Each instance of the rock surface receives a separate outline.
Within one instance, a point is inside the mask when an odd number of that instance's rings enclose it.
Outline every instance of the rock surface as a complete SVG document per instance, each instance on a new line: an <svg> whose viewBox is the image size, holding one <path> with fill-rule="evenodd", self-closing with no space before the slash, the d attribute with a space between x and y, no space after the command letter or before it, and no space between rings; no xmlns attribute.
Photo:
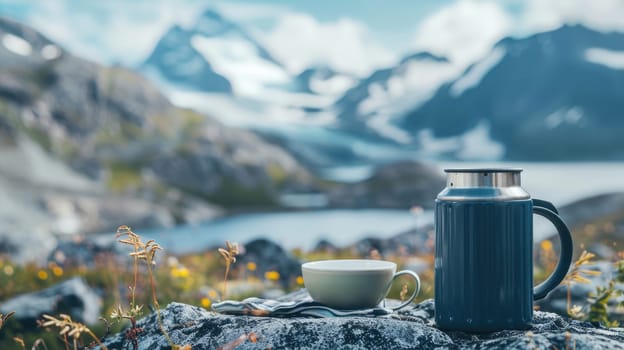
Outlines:
<svg viewBox="0 0 624 350"><path fill-rule="evenodd" d="M261 277L265 272L272 271L277 271L279 274L279 281L285 288L292 283L297 276L301 276L301 262L289 252L278 244L266 239L256 239L249 242L244 245L244 252L236 259L241 266L245 266L248 263L254 263L256 267L256 273Z"/></svg>
<svg viewBox="0 0 624 350"><path fill-rule="evenodd" d="M35 261L41 264L48 255L57 245L58 240L47 231L36 228L31 229L27 234L15 233L20 231L18 231L9 225L9 227L3 227L0 231L0 255L6 255L13 261L19 264Z"/></svg>
<svg viewBox="0 0 624 350"><path fill-rule="evenodd" d="M416 162L407 161L383 165L378 168L371 178L355 183L341 186L329 192L329 201L331 205L342 207L357 208L389 208L408 209L414 206L425 206L432 207L436 196L440 190L444 188L445 181L441 172L433 166Z"/></svg>
<svg viewBox="0 0 624 350"><path fill-rule="evenodd" d="M83 266L89 268L95 268L98 262L109 260L117 260L117 262L122 264L127 262L128 254L133 250L128 246L119 244L114 235L97 235L75 236L70 239L65 239L59 240L57 246L47 257L46 263L53 263L61 267L74 266Z"/></svg>
<svg viewBox="0 0 624 350"><path fill-rule="evenodd" d="M11 311L15 311L14 318L22 323L34 326L36 321L44 314L57 315L61 313L67 314L71 316L73 320L89 324L96 323L100 317L101 297L81 279L76 277L65 281L49 288L40 291L19 295L3 302L0 306L0 312L6 314Z"/></svg>
<svg viewBox="0 0 624 350"><path fill-rule="evenodd" d="M613 216L624 211L624 192L615 192L591 196L571 203L560 208L560 214L568 226L573 227L584 224L593 220L609 216Z"/></svg>
<svg viewBox="0 0 624 350"><path fill-rule="evenodd" d="M551 313L536 311L532 328L528 330L512 330L483 334L470 334L459 332L443 332L435 327L433 301L428 300L402 310L391 318L328 318L324 319L302 318L289 319L262 317L221 315L200 308L173 302L162 311L162 317L173 341L179 345L191 345L193 349L213 349L241 342L236 349L442 349L607 349L624 349L624 329L608 329L595 326L590 323L568 320ZM168 344L158 328L155 315L151 315L138 323L144 330L139 339L139 349L167 348ZM111 349L124 349L127 343L122 332L107 339L105 344Z"/></svg>
<svg viewBox="0 0 624 350"><path fill-rule="evenodd" d="M369 256L372 250L376 250L382 257L393 254L404 255L424 255L433 253L435 238L435 231L432 224L427 224L387 238L365 238L357 241L351 247L355 253L361 256Z"/></svg>

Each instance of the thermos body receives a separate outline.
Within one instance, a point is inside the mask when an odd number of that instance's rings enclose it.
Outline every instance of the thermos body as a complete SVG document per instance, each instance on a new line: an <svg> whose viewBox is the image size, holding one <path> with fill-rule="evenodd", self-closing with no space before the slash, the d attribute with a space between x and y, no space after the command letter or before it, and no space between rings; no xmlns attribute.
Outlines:
<svg viewBox="0 0 624 350"><path fill-rule="evenodd" d="M532 318L533 295L532 228L532 200L502 201L453 201L437 200L435 209L436 216L435 291L435 299L443 302L436 302L436 322L439 327L446 329L481 331L491 331L503 328L520 329L528 327Z"/></svg>
<svg viewBox="0 0 624 350"><path fill-rule="evenodd" d="M533 199L520 185L520 169L447 169L447 187L437 196L435 210L436 241L435 248L435 315L437 326L443 329L471 332L487 332L505 329L525 329L529 327L533 317L533 300L545 297L547 293L556 287L566 275L572 256L572 243L569 231L559 216L555 207L549 202ZM541 215L551 221L557 229L561 240L560 259L554 272L546 281L533 288L533 214Z"/></svg>

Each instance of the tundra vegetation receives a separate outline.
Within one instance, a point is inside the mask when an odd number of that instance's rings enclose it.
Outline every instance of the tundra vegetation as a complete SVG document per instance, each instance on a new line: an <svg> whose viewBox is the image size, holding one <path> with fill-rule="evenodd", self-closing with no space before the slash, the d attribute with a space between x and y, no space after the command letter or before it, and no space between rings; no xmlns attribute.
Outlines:
<svg viewBox="0 0 624 350"><path fill-rule="evenodd" d="M0 349L81 349L100 346L103 350L102 339L112 333L123 331L130 348L137 349L141 341L142 330L137 324L138 319L156 312L160 330L173 349L184 350L192 349L192 344L175 344L168 336L168 331L160 318L160 305L175 301L208 308L215 302L226 299L240 299L260 295L268 289L283 289L286 293L303 287L302 276L295 276L285 285L280 282L280 272L271 270L261 273L258 265L261 261L236 264L236 256L245 248L236 243L225 242L225 247L200 253L177 256L170 255L154 240L145 241L128 226L120 226L116 233L117 242L128 249L125 260L111 253L103 253L95 257L91 266L51 263L44 267L34 264L18 265L0 257L0 300L23 293L48 287L70 277L79 276L91 286L102 291L103 301L101 324L88 325L75 321L67 314L43 315L34 328L16 322L12 313L0 316ZM603 324L609 327L617 327L620 323L619 311L624 305L619 298L623 293L618 284L624 282L624 260L613 261L613 274L605 279L607 284L596 285L583 305L572 304L568 293L567 313L569 317ZM374 249L366 256L358 256L353 248L340 249L308 252L293 250L292 254L302 261L332 258L363 258L394 260L402 269L411 257L400 250L384 256ZM569 290L576 284L590 283L590 277L601 273L591 268L596 256L582 250L563 283ZM557 262L556 248L550 240L539 243L535 264L537 281L546 278ZM433 254L417 256L430 266L420 273L423 286L416 302L433 297ZM395 283L390 294L390 298L403 299L411 285L404 283ZM232 348L246 341L255 341L255 334L250 333L230 344L224 344L222 348Z"/></svg>

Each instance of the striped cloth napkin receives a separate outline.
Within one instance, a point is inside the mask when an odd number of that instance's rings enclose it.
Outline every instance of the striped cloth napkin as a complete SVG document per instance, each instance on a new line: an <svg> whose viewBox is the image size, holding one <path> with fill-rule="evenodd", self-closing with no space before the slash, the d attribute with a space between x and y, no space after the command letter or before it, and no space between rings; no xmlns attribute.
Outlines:
<svg viewBox="0 0 624 350"><path fill-rule="evenodd" d="M241 301L225 301L213 304L212 309L217 312L224 314L237 315L246 315L276 317L315 317L319 318L338 317L387 317L393 312L392 309L379 306L367 309L347 310L337 310L313 301L307 292L303 293L296 293L298 297L294 300L277 300L265 299L254 297L245 299Z"/></svg>

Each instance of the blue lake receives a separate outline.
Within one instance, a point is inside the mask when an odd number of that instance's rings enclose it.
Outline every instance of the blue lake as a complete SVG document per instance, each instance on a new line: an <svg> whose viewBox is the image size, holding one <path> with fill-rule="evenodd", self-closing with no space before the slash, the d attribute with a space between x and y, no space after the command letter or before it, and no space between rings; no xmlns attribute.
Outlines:
<svg viewBox="0 0 624 350"><path fill-rule="evenodd" d="M340 246L349 244L366 237L389 237L418 226L433 222L433 212L426 211L416 217L407 210L345 210L341 209L286 212L242 214L222 218L194 226L181 226L163 230L141 232L147 237L156 239L165 249L178 253L202 250L217 245L222 245L225 240L235 241L244 243L256 238L263 237L273 240L288 248L311 249L322 238ZM551 201L558 207L585 197L605 192L624 192L624 163L455 163L437 163L441 173L444 167L481 167L500 166L525 168L522 176L523 186L533 197ZM551 224L538 217L535 221L535 240L542 239L552 232ZM333 174L362 176L367 172L359 166L350 173L349 169L337 169Z"/></svg>
<svg viewBox="0 0 624 350"><path fill-rule="evenodd" d="M200 251L208 247L224 244L225 240L244 243L256 238L269 238L287 248L300 248L308 250L314 247L319 240L325 239L339 246L346 245L364 237L389 237L412 228L429 223L433 218L432 212L426 211L419 215L413 215L407 210L389 210L367 209L365 210L324 210L295 212L261 213L235 215L192 226L181 226L163 230L142 232L144 236L155 239L167 250L178 253Z"/></svg>

